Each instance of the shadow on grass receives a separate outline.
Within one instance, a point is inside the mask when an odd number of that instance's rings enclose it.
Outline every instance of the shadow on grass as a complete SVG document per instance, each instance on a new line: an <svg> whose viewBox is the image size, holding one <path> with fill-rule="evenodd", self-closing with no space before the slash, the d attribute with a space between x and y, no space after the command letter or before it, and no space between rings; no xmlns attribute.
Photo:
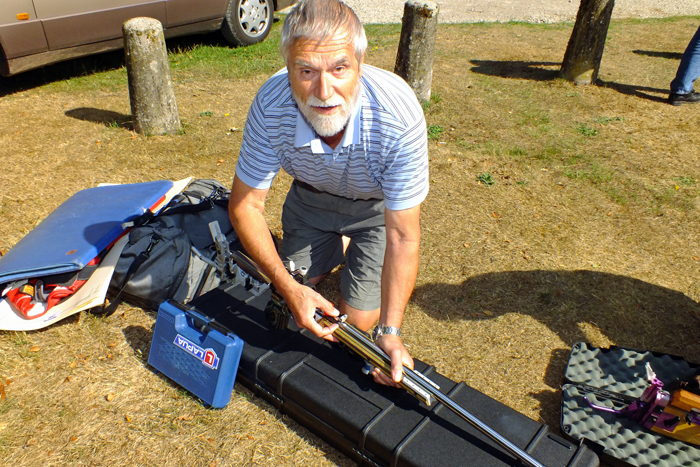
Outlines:
<svg viewBox="0 0 700 467"><path fill-rule="evenodd" d="M697 330L700 326L700 304L680 292L629 277L585 270L577 271L513 271L485 274L469 278L460 284L431 284L417 287L412 298L425 313L434 318L449 321L458 319L467 320L497 319L507 314L526 315L543 324L553 332L569 347L578 342L590 342L590 330L597 330L619 346L648 350L682 356L690 361L700 361L700 346ZM553 389L562 384L569 353L556 351L550 358L545 381ZM559 403L556 391L547 391L538 396L543 406L543 416L548 424L556 423Z"/></svg>
<svg viewBox="0 0 700 467"><path fill-rule="evenodd" d="M553 80L559 77L559 70L561 63L553 62L507 61L473 60L469 61L475 65L470 71L485 75L504 78L525 79L537 81L548 81ZM656 102L666 102L668 90L605 81L599 80L597 84L615 90L620 93L650 100ZM663 96L654 95L649 93L656 93L663 94ZM557 67L553 70L551 67Z"/></svg>
<svg viewBox="0 0 700 467"><path fill-rule="evenodd" d="M510 313L528 315L545 325L555 333L569 346L587 339L586 327L592 326L618 345L681 355L686 354L700 361L700 345L696 330L700 327L700 304L680 292L624 276L585 270L577 271L514 271L486 274L472 277L460 284L432 284L419 287L414 291L414 299L426 313L438 319L491 319Z"/></svg>
<svg viewBox="0 0 700 467"><path fill-rule="evenodd" d="M546 81L556 79L559 75L559 69L562 63L554 62L512 61L477 60L469 60L475 66L471 68L471 71L479 74L509 78L526 79L540 81ZM556 69L551 69L551 67L556 67Z"/></svg>
<svg viewBox="0 0 700 467"><path fill-rule="evenodd" d="M107 127L124 128L129 130L133 130L132 116L113 111L87 107L81 107L64 112L66 116L80 120L91 122L103 125Z"/></svg>
<svg viewBox="0 0 700 467"><path fill-rule="evenodd" d="M0 77L0 97L33 89L52 83L82 76L86 76L118 69L124 67L124 55L122 50L110 52L69 60L18 74L10 77Z"/></svg>
<svg viewBox="0 0 700 467"><path fill-rule="evenodd" d="M0 77L0 97L40 87L52 83L119 69L125 66L123 49L69 60L68 60L8 77ZM230 47L219 31L206 34L199 34L168 39L166 43L168 54L176 54L200 45Z"/></svg>
<svg viewBox="0 0 700 467"><path fill-rule="evenodd" d="M139 358L143 358L144 363L148 361L153 331L152 329L148 329L142 326L130 325L123 329L123 333L127 342L134 351L134 355Z"/></svg>
<svg viewBox="0 0 700 467"><path fill-rule="evenodd" d="M612 89L623 94L641 98L661 103L667 103L667 99L669 91L668 89L662 89L643 86L639 86L599 80L599 85ZM655 93L662 94L662 96L658 96L650 93Z"/></svg>
<svg viewBox="0 0 700 467"><path fill-rule="evenodd" d="M671 52L656 51L636 50L631 51L635 54L640 55L657 58L662 58L666 59L679 60L682 58L683 53Z"/></svg>

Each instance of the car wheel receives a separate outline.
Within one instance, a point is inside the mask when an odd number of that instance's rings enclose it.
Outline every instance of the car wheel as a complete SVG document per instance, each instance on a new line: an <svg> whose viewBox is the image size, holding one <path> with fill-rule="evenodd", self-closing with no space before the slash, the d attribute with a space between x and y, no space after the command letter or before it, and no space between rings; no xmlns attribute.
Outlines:
<svg viewBox="0 0 700 467"><path fill-rule="evenodd" d="M232 44L238 46L244 46L262 42L269 34L272 24L274 16L274 6L272 0L230 0L225 19L222 25L222 32L226 40Z"/></svg>

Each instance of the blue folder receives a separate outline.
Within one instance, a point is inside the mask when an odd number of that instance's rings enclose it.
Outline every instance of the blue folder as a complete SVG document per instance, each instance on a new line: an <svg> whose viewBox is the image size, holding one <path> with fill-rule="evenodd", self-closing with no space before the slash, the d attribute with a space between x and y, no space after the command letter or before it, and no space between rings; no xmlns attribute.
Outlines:
<svg viewBox="0 0 700 467"><path fill-rule="evenodd" d="M135 184L100 186L79 191L62 204L4 255L0 259L0 284L7 283L18 280L78 271L104 250L125 231L124 223L136 219L159 202L173 185L171 181L164 180Z"/></svg>

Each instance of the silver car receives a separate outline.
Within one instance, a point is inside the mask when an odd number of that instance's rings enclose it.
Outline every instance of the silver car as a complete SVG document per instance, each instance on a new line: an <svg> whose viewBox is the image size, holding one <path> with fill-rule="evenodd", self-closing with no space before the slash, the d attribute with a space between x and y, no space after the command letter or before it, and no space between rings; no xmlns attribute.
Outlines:
<svg viewBox="0 0 700 467"><path fill-rule="evenodd" d="M260 42L267 37L273 22L274 12L291 6L297 0L0 0L0 76L9 76L35 68L69 59L123 48L122 25L128 19L143 16L159 19L163 26L166 38L190 34L221 30L225 39L234 45L248 45Z"/></svg>

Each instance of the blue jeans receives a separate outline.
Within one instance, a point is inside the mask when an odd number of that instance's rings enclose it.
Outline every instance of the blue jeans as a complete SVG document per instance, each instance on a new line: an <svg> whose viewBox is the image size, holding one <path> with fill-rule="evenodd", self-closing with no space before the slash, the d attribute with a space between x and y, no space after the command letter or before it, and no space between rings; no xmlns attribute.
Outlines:
<svg viewBox="0 0 700 467"><path fill-rule="evenodd" d="M700 76L700 28L699 28L688 45L682 57L675 79L671 82L670 89L672 93L683 94L687 94L693 91L693 84Z"/></svg>

